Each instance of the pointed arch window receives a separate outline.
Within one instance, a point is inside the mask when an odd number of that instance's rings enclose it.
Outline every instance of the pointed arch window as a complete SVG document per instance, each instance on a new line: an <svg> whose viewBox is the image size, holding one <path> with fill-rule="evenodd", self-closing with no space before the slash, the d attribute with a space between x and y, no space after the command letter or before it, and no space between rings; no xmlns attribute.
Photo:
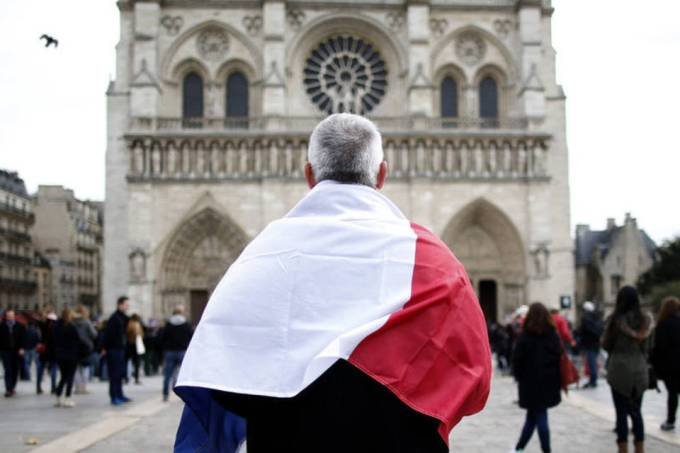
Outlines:
<svg viewBox="0 0 680 453"><path fill-rule="evenodd" d="M182 95L182 114L183 118L200 118L204 116L204 95L203 80L201 76L194 72L191 72L185 76L182 86L183 90Z"/></svg>
<svg viewBox="0 0 680 453"><path fill-rule="evenodd" d="M249 114L249 93L248 80L242 72L233 72L227 77L226 86L226 116L230 118L239 118L238 122L247 124L247 118Z"/></svg>
<svg viewBox="0 0 680 453"><path fill-rule="evenodd" d="M455 79L451 76L447 76L441 81L440 98L441 117L448 118L458 117L458 85Z"/></svg>
<svg viewBox="0 0 680 453"><path fill-rule="evenodd" d="M487 120L489 120L489 124L495 124L499 116L498 93L498 88L496 80L490 76L487 76L481 80L479 87L480 118Z"/></svg>

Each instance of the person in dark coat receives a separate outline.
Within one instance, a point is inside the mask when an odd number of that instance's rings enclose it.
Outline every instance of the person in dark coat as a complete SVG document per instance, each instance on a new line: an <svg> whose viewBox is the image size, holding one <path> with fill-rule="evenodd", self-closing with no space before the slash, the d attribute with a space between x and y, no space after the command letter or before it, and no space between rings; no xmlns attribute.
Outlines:
<svg viewBox="0 0 680 453"><path fill-rule="evenodd" d="M595 309L595 305L592 302L588 301L583 304L583 313L580 326L578 330L579 340L579 346L584 352L588 366L589 377L589 381L583 388L593 388L597 387L598 375L598 357L600 353L600 341L604 328L603 322L599 314Z"/></svg>
<svg viewBox="0 0 680 453"><path fill-rule="evenodd" d="M180 366L187 348L188 348L193 333L193 329L187 321L184 315L184 306L178 306L173 310L173 314L169 319L160 335L160 346L163 352L164 369L163 370L163 400L168 402L169 392L169 385L172 378Z"/></svg>
<svg viewBox="0 0 680 453"><path fill-rule="evenodd" d="M106 327L103 335L102 354L106 355L109 378L109 394L112 405L118 405L132 401L123 394L122 385L126 362L125 357L125 353L127 345L127 324L129 320L126 314L129 306L129 298L122 296L117 299L117 308L106 323Z"/></svg>
<svg viewBox="0 0 680 453"><path fill-rule="evenodd" d="M42 379L46 369L50 377L51 391L52 395L56 393L57 377L57 366L54 345L54 331L57 321L57 316L53 310L48 309L44 319L39 324L41 335L41 346L39 346L39 356L37 372L36 387L37 394L42 394Z"/></svg>
<svg viewBox="0 0 680 453"><path fill-rule="evenodd" d="M25 347L26 335L26 330L23 324L16 321L14 309L7 309L4 314L4 319L0 324L0 353L4 370L4 378L6 391L4 397L11 397L17 394L15 390L20 370L22 366Z"/></svg>
<svg viewBox="0 0 680 453"><path fill-rule="evenodd" d="M663 380L668 392L667 409L667 420L660 426L663 431L674 431L678 404L678 395L680 391L680 299L672 296L664 300L658 318L658 323L655 331L654 344L651 357L653 366L659 378Z"/></svg>
<svg viewBox="0 0 680 453"><path fill-rule="evenodd" d="M516 451L523 451L533 434L534 430L538 429L542 452L551 452L547 410L558 405L561 401L560 357L562 353L562 346L551 316L546 307L540 303L533 303L530 308L523 325L523 330L517 341L513 358L513 372L518 383L520 407L527 410L525 423L520 437L516 447Z"/></svg>
<svg viewBox="0 0 680 453"><path fill-rule="evenodd" d="M625 286L618 291L614 313L607 320L602 341L603 348L610 354L607 363L607 381L611 388L613 401L616 411L616 422L617 442L620 453L628 453L628 417L632 420L636 453L644 453L644 426L641 410L643 395L649 385L648 353L650 336L652 327L652 318L641 310L639 297L636 289L631 286Z"/></svg>
<svg viewBox="0 0 680 453"><path fill-rule="evenodd" d="M60 373L60 380L56 390L56 395L57 399L55 407L74 407L74 403L71 398L71 396L76 370L83 350L82 341L77 328L73 321L74 316L73 311L69 308L65 308L62 312L62 317L57 323L54 332L55 354ZM65 398L61 397L65 389Z"/></svg>

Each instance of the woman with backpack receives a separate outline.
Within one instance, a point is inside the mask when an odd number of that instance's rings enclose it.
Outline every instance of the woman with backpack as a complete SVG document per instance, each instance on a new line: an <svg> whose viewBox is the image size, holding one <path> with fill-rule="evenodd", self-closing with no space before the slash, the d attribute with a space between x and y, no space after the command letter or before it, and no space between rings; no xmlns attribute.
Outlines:
<svg viewBox="0 0 680 453"><path fill-rule="evenodd" d="M630 286L625 286L618 291L614 313L607 320L601 346L610 354L607 364L607 380L612 390L613 401L616 409L616 424L617 442L620 453L628 453L628 417L632 420L636 453L644 453L644 427L641 411L643 395L649 385L649 368L647 357L650 335L652 328L652 318L641 311L639 296L636 289Z"/></svg>
<svg viewBox="0 0 680 453"><path fill-rule="evenodd" d="M56 390L57 401L54 407L74 407L75 405L71 398L72 389L77 366L82 357L83 346L83 342L79 333L73 321L74 315L73 311L69 308L64 308L61 318L57 323L54 332L55 353L60 372L60 380ZM61 397L65 389L65 398Z"/></svg>
<svg viewBox="0 0 680 453"><path fill-rule="evenodd" d="M534 303L530 307L523 324L523 329L516 343L513 359L513 371L519 387L519 406L527 411L525 423L519 440L515 448L517 452L523 451L533 434L534 430L538 431L542 451L546 453L551 451L547 409L557 406L561 401L560 392L561 388L560 359L562 352L561 342L548 309L542 303Z"/></svg>
<svg viewBox="0 0 680 453"><path fill-rule="evenodd" d="M675 429L676 414L678 406L678 395L680 391L680 300L675 297L668 297L663 302L658 317L658 323L655 331L652 355L652 363L659 378L663 380L668 392L667 409L667 418L660 428L664 431L671 431Z"/></svg>

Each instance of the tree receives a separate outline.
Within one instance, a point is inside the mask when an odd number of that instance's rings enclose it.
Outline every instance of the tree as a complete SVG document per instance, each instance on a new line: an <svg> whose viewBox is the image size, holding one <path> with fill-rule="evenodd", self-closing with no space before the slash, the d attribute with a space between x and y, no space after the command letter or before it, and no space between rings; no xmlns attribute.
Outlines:
<svg viewBox="0 0 680 453"><path fill-rule="evenodd" d="M656 306L662 298L671 295L679 296L680 286L680 235L674 239L667 241L657 249L657 258L652 268L641 276L637 282L637 286L641 294Z"/></svg>

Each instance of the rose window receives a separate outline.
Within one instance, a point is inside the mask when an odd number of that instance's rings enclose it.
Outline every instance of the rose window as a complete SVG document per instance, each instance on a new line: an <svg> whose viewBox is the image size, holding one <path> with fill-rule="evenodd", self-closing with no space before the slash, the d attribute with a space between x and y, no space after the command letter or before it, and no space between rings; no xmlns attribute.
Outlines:
<svg viewBox="0 0 680 453"><path fill-rule="evenodd" d="M348 112L363 114L370 112L378 105L385 94L387 83L387 68L382 56L374 47L361 39L345 36L336 36L319 44L306 61L304 72L304 84L311 101L322 111L327 113Z"/></svg>

